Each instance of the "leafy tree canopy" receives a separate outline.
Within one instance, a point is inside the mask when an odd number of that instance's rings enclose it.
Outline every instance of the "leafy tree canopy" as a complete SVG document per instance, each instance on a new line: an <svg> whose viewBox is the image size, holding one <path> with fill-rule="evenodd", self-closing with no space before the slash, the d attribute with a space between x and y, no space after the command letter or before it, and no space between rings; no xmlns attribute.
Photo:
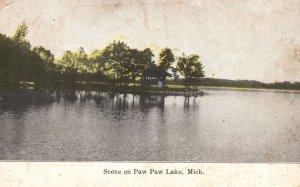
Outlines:
<svg viewBox="0 0 300 187"><path fill-rule="evenodd" d="M165 48L161 50L159 56L159 62L158 67L161 69L165 71L168 71L171 67L172 63L176 60L175 59L174 55L171 49L169 48Z"/></svg>
<svg viewBox="0 0 300 187"><path fill-rule="evenodd" d="M26 40L26 36L28 32L28 27L25 22L24 20L17 28L15 33L13 37L12 38L14 41L23 47L28 48L28 50L31 46L30 43Z"/></svg>
<svg viewBox="0 0 300 187"><path fill-rule="evenodd" d="M183 56L179 58L177 65L177 70L178 68L179 73L185 77L187 83L191 82L190 81L199 79L205 76L203 69L203 67L201 63L199 55L195 55L185 56L183 53Z"/></svg>

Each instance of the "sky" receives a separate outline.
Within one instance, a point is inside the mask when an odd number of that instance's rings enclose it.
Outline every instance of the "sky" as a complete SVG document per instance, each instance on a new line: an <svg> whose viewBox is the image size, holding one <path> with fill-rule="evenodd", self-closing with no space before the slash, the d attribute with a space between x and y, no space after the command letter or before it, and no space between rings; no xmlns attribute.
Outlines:
<svg viewBox="0 0 300 187"><path fill-rule="evenodd" d="M131 47L141 49L149 47L157 54L161 48L167 47L174 49L174 53L179 56L184 52L186 55L195 54L200 55L207 77L244 80L256 80L265 82L288 81L300 81L300 0L282 0L278 1L268 0L218 0L214 1L200 0L101 0L0 0L0 32L10 36L14 34L16 28L24 19L29 28L27 38L33 46L44 46L49 49L59 58L65 50L77 50L82 47L88 52L104 47L115 39L126 41Z"/></svg>

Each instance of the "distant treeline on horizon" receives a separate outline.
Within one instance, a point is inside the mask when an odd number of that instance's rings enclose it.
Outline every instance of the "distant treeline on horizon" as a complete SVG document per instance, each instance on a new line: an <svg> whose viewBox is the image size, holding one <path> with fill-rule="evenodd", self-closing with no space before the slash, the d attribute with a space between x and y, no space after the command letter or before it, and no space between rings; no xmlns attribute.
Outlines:
<svg viewBox="0 0 300 187"><path fill-rule="evenodd" d="M175 56L170 48L164 48L160 51L158 64L153 60L154 54L148 47L142 50L131 48L126 43L119 41L115 41L109 44L103 49L98 49L89 54L87 54L82 47L77 51L65 51L61 58L55 59L54 55L47 49L42 46L34 47L26 40L26 35L28 31L28 26L24 22L18 26L14 35L10 37L0 33L0 85L12 85L21 82L33 82L37 83L61 81L66 82L86 81L87 82L106 82L126 84L139 82L145 69L154 64L162 71L166 72L167 84L173 84L233 87L258 88L291 89L300 89L300 82L293 83L287 82L266 84L258 81L215 79L209 78L204 78L205 74L204 69L198 54Z"/></svg>
<svg viewBox="0 0 300 187"><path fill-rule="evenodd" d="M258 81L252 80L231 80L227 79L209 78L202 78L194 83L194 85L201 86L221 87L227 87L246 88L257 88L276 89L296 90L300 90L300 82L296 82L292 83L288 81L271 83L266 83ZM184 84L184 79L179 78L177 82L175 82L172 80L168 81L168 84Z"/></svg>

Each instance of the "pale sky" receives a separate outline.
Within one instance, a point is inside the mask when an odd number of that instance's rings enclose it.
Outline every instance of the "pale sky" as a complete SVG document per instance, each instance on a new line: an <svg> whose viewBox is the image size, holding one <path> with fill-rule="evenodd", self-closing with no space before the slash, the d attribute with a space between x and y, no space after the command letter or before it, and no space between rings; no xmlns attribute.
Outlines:
<svg viewBox="0 0 300 187"><path fill-rule="evenodd" d="M205 67L206 77L234 79L242 79L257 80L266 82L285 81L300 81L300 0L217 0L213 1L201 0L148 0L126 0L120 1L114 0L0 0L0 32L9 35L13 34L18 24L25 20L29 28L28 39L33 46L43 45L59 57L66 50L76 50L81 46L88 52L98 48L103 48L114 39L123 39L132 47L141 49L147 47L154 49L156 54L163 47L177 48L181 51L175 50L176 54L199 54Z"/></svg>

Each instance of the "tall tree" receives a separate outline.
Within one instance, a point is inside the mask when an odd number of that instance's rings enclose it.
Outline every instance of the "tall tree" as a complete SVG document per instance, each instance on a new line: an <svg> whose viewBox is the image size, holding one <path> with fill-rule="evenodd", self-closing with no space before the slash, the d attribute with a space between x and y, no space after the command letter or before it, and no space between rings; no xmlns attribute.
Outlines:
<svg viewBox="0 0 300 187"><path fill-rule="evenodd" d="M70 81L81 80L85 80L90 79L97 73L98 69L98 65L93 58L87 55L82 47L81 46L77 52L67 51L65 51L61 59L57 60L56 63L60 71L64 76L64 78L70 80Z"/></svg>
<svg viewBox="0 0 300 187"><path fill-rule="evenodd" d="M175 83L176 82L177 82L179 77L177 68L171 67L172 76Z"/></svg>
<svg viewBox="0 0 300 187"><path fill-rule="evenodd" d="M176 60L175 59L174 55L171 49L169 48L165 48L161 50L159 56L159 62L158 67L161 69L165 71L168 71L171 67L172 63Z"/></svg>
<svg viewBox="0 0 300 187"><path fill-rule="evenodd" d="M13 40L21 46L29 49L31 47L30 43L26 40L26 36L28 32L28 27L25 22L24 20L17 28L15 33L13 37L12 38Z"/></svg>
<svg viewBox="0 0 300 187"><path fill-rule="evenodd" d="M185 56L183 53L183 56L178 59L177 68L180 74L184 76L185 78L185 80L186 86L190 86L190 84L191 82L199 79L205 76L205 72L204 74L202 63L201 63L199 55L195 55Z"/></svg>
<svg viewBox="0 0 300 187"><path fill-rule="evenodd" d="M104 75L104 71L105 65L103 55L103 49L96 49L98 50L94 50L90 55L89 53L88 58L91 64L92 68L94 71L94 75L96 80L109 80L108 76Z"/></svg>
<svg viewBox="0 0 300 187"><path fill-rule="evenodd" d="M36 54L30 50L30 43L26 41L27 26L24 23L17 27L16 34L11 38L4 35L0 34L0 76L1 80L0 81L9 84L15 84L21 81L31 81L40 80L45 73L42 62L41 58Z"/></svg>
<svg viewBox="0 0 300 187"><path fill-rule="evenodd" d="M45 68L45 69L47 72L48 73L55 71L54 56L51 52L50 50L46 49L42 46L38 46L40 47L34 47L32 51L41 58L43 64Z"/></svg>
<svg viewBox="0 0 300 187"><path fill-rule="evenodd" d="M122 83L129 81L131 72L132 64L130 47L125 43L120 41L114 41L114 42L108 45L103 51L102 56L100 61L104 64L104 71L108 76L117 80L121 82Z"/></svg>
<svg viewBox="0 0 300 187"><path fill-rule="evenodd" d="M150 63L154 63L152 59L155 56L149 48L147 48L142 51L140 51L136 49L131 49L131 59L130 70L131 74L130 76L134 83L135 86L136 80L137 78L141 77L144 71L149 65Z"/></svg>

